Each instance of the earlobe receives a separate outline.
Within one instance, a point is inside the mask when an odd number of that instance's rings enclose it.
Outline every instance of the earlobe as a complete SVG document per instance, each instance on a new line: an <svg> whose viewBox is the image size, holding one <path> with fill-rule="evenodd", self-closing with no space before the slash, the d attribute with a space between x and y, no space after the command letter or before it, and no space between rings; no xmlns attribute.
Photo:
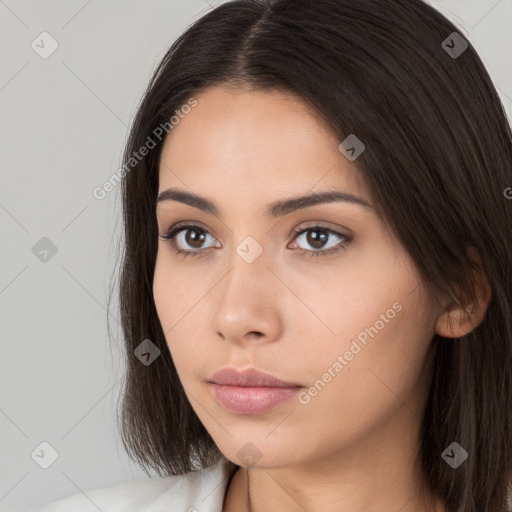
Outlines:
<svg viewBox="0 0 512 512"><path fill-rule="evenodd" d="M474 271L475 301L465 305L451 301L438 318L436 326L436 334L448 338L459 338L473 331L483 320L487 311L491 298L491 287L486 277L480 272ZM481 258L474 249L470 248L468 253L473 261L477 262L481 270Z"/></svg>
<svg viewBox="0 0 512 512"><path fill-rule="evenodd" d="M461 307L457 306L452 309L445 311L438 319L435 333L446 338L458 338L463 336L474 330L483 319L484 315L475 315Z"/></svg>

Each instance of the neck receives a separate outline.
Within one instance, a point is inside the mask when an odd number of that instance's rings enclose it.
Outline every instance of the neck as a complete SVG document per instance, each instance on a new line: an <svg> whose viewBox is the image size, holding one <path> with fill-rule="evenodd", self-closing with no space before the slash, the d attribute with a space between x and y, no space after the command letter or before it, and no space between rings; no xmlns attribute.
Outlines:
<svg viewBox="0 0 512 512"><path fill-rule="evenodd" d="M295 512L305 510L321 510L325 512L420 512L445 512L446 508L441 498L428 495L423 491L424 477L419 466L415 464L418 442L418 422L411 420L400 433L394 432L390 423L390 431L379 430L379 435L366 435L335 452L297 464L291 464L248 468L240 467L233 476L227 492L223 512ZM410 410L403 413L410 415Z"/></svg>

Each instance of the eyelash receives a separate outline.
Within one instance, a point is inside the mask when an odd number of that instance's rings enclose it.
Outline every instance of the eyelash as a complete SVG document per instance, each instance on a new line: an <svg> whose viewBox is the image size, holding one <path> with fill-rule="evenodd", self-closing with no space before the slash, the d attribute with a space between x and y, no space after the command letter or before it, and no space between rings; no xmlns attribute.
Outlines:
<svg viewBox="0 0 512 512"><path fill-rule="evenodd" d="M334 255L344 251L353 238L329 228L317 225L311 225L294 231L296 238L305 232L318 230L340 238L344 241L339 245L333 248L326 250L320 250L294 249L309 257L314 257ZM176 236L181 232L189 229L194 230L200 233L212 236L209 231L197 225L188 223L186 224L178 224L170 229L165 235L160 235L161 240L171 242L171 245L175 246L174 240ZM189 257L196 258L202 257L205 250L199 250L191 251L175 248L176 254L180 254L185 258Z"/></svg>

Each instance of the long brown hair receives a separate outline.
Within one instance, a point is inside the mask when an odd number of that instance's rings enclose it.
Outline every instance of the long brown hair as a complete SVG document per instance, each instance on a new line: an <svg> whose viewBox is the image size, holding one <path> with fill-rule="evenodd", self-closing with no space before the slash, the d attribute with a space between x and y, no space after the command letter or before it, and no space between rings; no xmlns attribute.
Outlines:
<svg viewBox="0 0 512 512"><path fill-rule="evenodd" d="M500 512L507 509L507 495L512 474L512 188L512 131L502 104L480 57L461 32L434 8L420 0L237 0L222 4L196 21L174 42L155 71L137 111L125 150L122 189L124 231L119 284L120 314L126 357L126 373L122 398L120 428L125 449L145 470L152 468L162 475L182 474L211 465L222 455L191 407L180 382L156 312L152 291L158 236L155 208L158 189L159 158L164 138L156 128L171 132L170 117L194 96L211 86L229 84L292 92L315 108L342 140L353 133L366 144L356 163L376 205L407 251L429 287L440 297L447 295L462 303L474 299L474 270L484 274L491 286L492 296L484 321L466 336L450 340L436 335L430 344L431 384L421 427L421 443L418 456L430 492L440 495L454 512ZM457 468L450 467L440 455L454 440L466 450L469 458ZM133 352L147 338L162 352L150 366L143 365ZM145 157L134 159L150 139L154 142ZM474 248L480 256L480 265L470 258L468 248Z"/></svg>

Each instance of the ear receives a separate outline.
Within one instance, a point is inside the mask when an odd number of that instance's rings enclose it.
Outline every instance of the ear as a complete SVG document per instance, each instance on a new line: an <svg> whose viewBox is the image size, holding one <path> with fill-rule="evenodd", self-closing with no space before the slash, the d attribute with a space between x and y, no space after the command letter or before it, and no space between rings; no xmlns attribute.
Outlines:
<svg viewBox="0 0 512 512"><path fill-rule="evenodd" d="M487 279L481 271L474 271L474 287L476 299L474 302L464 305L457 301L450 301L438 318L435 332L439 335L448 338L459 338L469 333L477 327L484 319L491 297L491 287ZM468 254L471 260L477 263L480 270L482 268L481 259L477 251L472 247L468 249Z"/></svg>

